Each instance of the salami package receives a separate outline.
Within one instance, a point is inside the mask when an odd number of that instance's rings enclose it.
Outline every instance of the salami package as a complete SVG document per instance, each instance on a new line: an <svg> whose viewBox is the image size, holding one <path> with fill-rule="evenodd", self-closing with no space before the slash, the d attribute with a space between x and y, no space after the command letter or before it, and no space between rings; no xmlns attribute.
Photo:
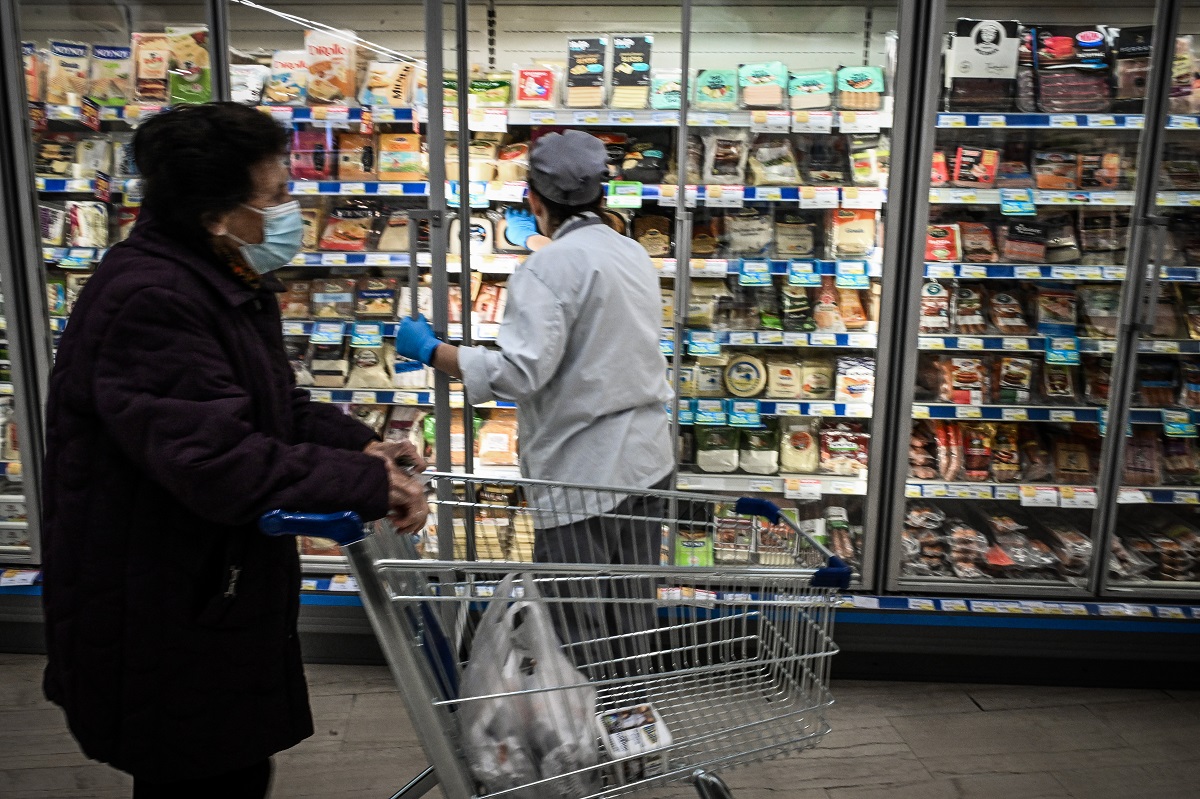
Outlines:
<svg viewBox="0 0 1200 799"><path fill-rule="evenodd" d="M987 422L962 423L964 460L963 479L968 481L981 482L986 481L990 478L993 454L993 445L995 433L995 425Z"/></svg>
<svg viewBox="0 0 1200 799"><path fill-rule="evenodd" d="M1074 336L1076 332L1077 298L1075 289L1067 286L1056 287L1042 286L1038 288L1037 303L1037 330L1040 335L1051 336Z"/></svg>
<svg viewBox="0 0 1200 799"><path fill-rule="evenodd" d="M919 332L924 335L934 335L950 333L950 297L949 290L937 280L925 283L922 289L920 305L920 325Z"/></svg>
<svg viewBox="0 0 1200 799"><path fill-rule="evenodd" d="M1000 404L1020 405L1029 403L1034 397L1034 379L1037 363L1030 359L1004 356L995 359L993 381L995 401Z"/></svg>
<svg viewBox="0 0 1200 799"><path fill-rule="evenodd" d="M995 188L1034 188L1035 184L1031 168L1026 160L1003 160L998 164L995 184Z"/></svg>
<svg viewBox="0 0 1200 799"><path fill-rule="evenodd" d="M961 18L956 21L955 30L946 60L946 75L948 83L947 104L950 111L995 111L1002 112L1015 110L1020 33L1018 21L981 20Z"/></svg>
<svg viewBox="0 0 1200 799"><path fill-rule="evenodd" d="M1112 190L1119 187L1121 172L1121 158L1119 154L1114 152L1092 154L1079 154L1077 161L1077 176L1076 185L1081 190Z"/></svg>
<svg viewBox="0 0 1200 799"><path fill-rule="evenodd" d="M1115 338L1119 319L1120 287L1115 285L1080 285L1078 296L1082 336L1098 338Z"/></svg>
<svg viewBox="0 0 1200 799"><path fill-rule="evenodd" d="M820 449L820 458L819 469L820 473L844 476L859 476L866 471L869 461L870 434L864 431L861 425L856 423L839 423L829 427L823 427L819 433Z"/></svg>
<svg viewBox="0 0 1200 799"><path fill-rule="evenodd" d="M1050 454L1041 437L1038 426L1030 424L1021 424L1018 428L1019 443L1022 459L1022 466L1025 480L1031 482L1045 481L1052 478L1052 463Z"/></svg>
<svg viewBox="0 0 1200 799"><path fill-rule="evenodd" d="M958 225L960 231L963 251L966 261L972 263L993 263L998 261L998 255L994 238L990 227L986 224L975 222L963 222Z"/></svg>
<svg viewBox="0 0 1200 799"><path fill-rule="evenodd" d="M1020 42L1018 50L1017 82L1015 104L1018 111L1029 114L1038 110L1036 70L1034 64L1034 39L1033 30L1022 26L1020 30Z"/></svg>
<svg viewBox="0 0 1200 799"><path fill-rule="evenodd" d="M702 182L706 184L728 184L737 185L746 183L746 168L749 151L746 131L725 130L704 135L704 164Z"/></svg>
<svg viewBox="0 0 1200 799"><path fill-rule="evenodd" d="M985 404L990 394L990 375L984 359L978 358L968 358L946 357L940 360L938 364L940 375L938 401L959 404L979 405Z"/></svg>
<svg viewBox="0 0 1200 799"><path fill-rule="evenodd" d="M1168 408L1173 406L1178 396L1180 385L1179 375L1176 362L1171 358L1144 356L1137 360L1137 389L1136 402L1141 406L1155 408Z"/></svg>
<svg viewBox="0 0 1200 799"><path fill-rule="evenodd" d="M990 469L992 479L1000 483L1010 483L1020 481L1022 475L1018 428L1017 424L1007 423L995 424L995 432L992 442L992 458Z"/></svg>
<svg viewBox="0 0 1200 799"><path fill-rule="evenodd" d="M1084 383L1084 398L1087 403L1094 405L1105 405L1109 402L1112 365L1112 360L1110 356L1089 356L1084 358L1082 364Z"/></svg>
<svg viewBox="0 0 1200 799"><path fill-rule="evenodd" d="M1076 386L1076 368L1067 366L1047 363L1042 365L1042 392L1045 399L1049 402L1060 404L1074 404L1078 402L1078 392Z"/></svg>
<svg viewBox="0 0 1200 799"><path fill-rule="evenodd" d="M1041 264L1045 262L1047 234L1046 226L1030 221L1016 221L1006 225L1001 225L999 229L1002 241L1001 248L1001 260L1005 262Z"/></svg>
<svg viewBox="0 0 1200 799"><path fill-rule="evenodd" d="M956 151L954 164L952 184L959 187L972 188L992 188L995 183L999 158L998 150L969 147L959 147Z"/></svg>
<svg viewBox="0 0 1200 799"><path fill-rule="evenodd" d="M1055 480L1059 483L1071 485L1084 485L1093 484L1095 480L1095 464L1092 458L1092 454L1087 445L1081 441L1067 436L1054 436L1052 443L1052 452Z"/></svg>
<svg viewBox="0 0 1200 799"><path fill-rule="evenodd" d="M1000 291L991 293L989 300L989 317L995 329L1003 335L1028 335L1034 331L1026 319L1024 308L1017 295L1008 291Z"/></svg>
<svg viewBox="0 0 1200 799"><path fill-rule="evenodd" d="M1150 70L1151 45L1153 30L1152 26L1127 26L1115 31L1114 56L1114 90L1113 111L1117 113L1132 114L1142 113Z"/></svg>
<svg viewBox="0 0 1200 799"><path fill-rule="evenodd" d="M957 262L962 260L961 235L958 224L930 224L927 229L926 249L925 256L926 261Z"/></svg>
<svg viewBox="0 0 1200 799"><path fill-rule="evenodd" d="M1107 35L1098 26L1037 26L1034 30L1035 44L1034 59L1037 73L1039 110L1049 113L1096 113L1110 111L1112 99Z"/></svg>

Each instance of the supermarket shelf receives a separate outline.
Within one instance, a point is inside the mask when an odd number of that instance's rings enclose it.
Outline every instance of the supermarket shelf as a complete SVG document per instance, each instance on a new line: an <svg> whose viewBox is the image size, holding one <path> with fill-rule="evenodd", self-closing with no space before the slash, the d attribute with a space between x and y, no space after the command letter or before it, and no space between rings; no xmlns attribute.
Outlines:
<svg viewBox="0 0 1200 799"><path fill-rule="evenodd" d="M1200 206L1200 192L1192 191L1162 191L1157 193L1156 204L1161 207L1195 207Z"/></svg>
<svg viewBox="0 0 1200 799"><path fill-rule="evenodd" d="M974 405L943 403L917 403L912 406L912 418L1006 421L1061 422L1101 423L1105 414L1104 409L1092 407L1028 406L994 405ZM1169 409L1135 408L1130 411L1130 422L1134 424L1163 425L1165 414L1186 414L1193 423L1200 423L1200 411L1185 409Z"/></svg>
<svg viewBox="0 0 1200 799"><path fill-rule="evenodd" d="M873 333L808 333L772 330L746 331L711 331L689 330L688 337L702 338L720 346L769 347L841 347L859 349L875 349L878 343L878 336ZM672 332L670 328L663 328L663 342L673 342Z"/></svg>
<svg viewBox="0 0 1200 799"><path fill-rule="evenodd" d="M1096 508L1097 496L1095 487L1084 486L1049 484L998 484L987 482L970 482L910 479L905 483L905 494L907 498L990 500L1018 501L1029 507Z"/></svg>
<svg viewBox="0 0 1200 799"><path fill-rule="evenodd" d="M1124 281L1126 270L1124 266L1088 266L1078 265L949 263L925 262L925 277L933 278L1002 279L1037 280L1042 279L1104 281ZM1197 279L1200 269L1168 267L1163 270L1163 279L1188 281Z"/></svg>
<svg viewBox="0 0 1200 799"><path fill-rule="evenodd" d="M55 247L43 247L43 260L48 263L56 263L64 268L79 267L87 267L99 261L108 250L103 248Z"/></svg>
<svg viewBox="0 0 1200 799"><path fill-rule="evenodd" d="M91 179L64 179L41 177L35 177L36 191L46 193L89 194L93 194L95 189L95 181ZM126 179L112 179L109 190L113 193L119 193L123 191L127 181Z"/></svg>
<svg viewBox="0 0 1200 799"><path fill-rule="evenodd" d="M433 390L373 390L351 389L326 389L305 387L313 401L345 404L415 406L431 406L435 403ZM451 407L461 407L463 400L461 393L451 392ZM515 408L515 403L495 402L480 407Z"/></svg>
<svg viewBox="0 0 1200 799"><path fill-rule="evenodd" d="M321 181L293 181L288 183L288 189L291 194L299 196L318 195L352 195L414 197L427 197L429 193L429 182Z"/></svg>
<svg viewBox="0 0 1200 799"><path fill-rule="evenodd" d="M285 320L282 324L283 336L311 336L317 322L310 320ZM500 325L496 323L476 323L472 328L473 341L494 341L498 338ZM376 320L362 320L364 324L380 325L383 337L392 338L396 336L399 323ZM342 335L346 337L353 335L355 322L335 320L320 320L323 325L338 324L343 326ZM462 324L453 323L448 326L448 339L462 339Z"/></svg>
<svg viewBox="0 0 1200 799"><path fill-rule="evenodd" d="M1144 115L1082 114L1012 113L938 113L937 118L937 128L1062 128L1066 129L1079 128L1139 130L1144 126ZM1190 119L1194 128L1196 117L1173 117L1168 127L1189 127L1183 122Z"/></svg>
<svg viewBox="0 0 1200 799"><path fill-rule="evenodd" d="M289 265L293 267L315 267L370 266L406 268L410 265L409 253L399 252L306 252L296 256ZM488 274L511 274L524 260L526 256L520 255L488 254L484 255L472 255L471 260L472 271ZM451 272L461 271L461 262L458 256L448 255L446 268ZM430 267L433 259L428 252L418 253L418 267Z"/></svg>
<svg viewBox="0 0 1200 799"><path fill-rule="evenodd" d="M736 414L766 416L807 416L870 419L874 410L870 403L856 403L764 400L731 398L727 399L694 398L681 400L687 407L681 407L680 424L714 425L739 424L731 418ZM752 420L743 426L758 426Z"/></svg>
<svg viewBox="0 0 1200 799"><path fill-rule="evenodd" d="M1026 351L1037 352L1044 351L1047 337L1033 336L948 336L922 335L918 338L918 349L931 351L940 350ZM1137 351L1146 354L1200 354L1200 340L1140 340ZM1077 338L1078 351L1084 353L1116 353L1116 339L1088 338Z"/></svg>
<svg viewBox="0 0 1200 799"><path fill-rule="evenodd" d="M51 121L65 121L82 122L82 111L80 106L45 104L46 120ZM125 119L125 108L121 106L104 106L99 108L99 117L101 121L119 121Z"/></svg>
<svg viewBox="0 0 1200 799"><path fill-rule="evenodd" d="M861 133L874 132L892 127L893 120L890 111L867 112L825 111L797 112L787 111L739 111L717 112L691 111L686 122L693 127L754 127L773 132L815 132L826 127ZM679 110L550 109L509 108L508 113L508 125L628 126L678 126L680 121Z"/></svg>
<svg viewBox="0 0 1200 799"><path fill-rule="evenodd" d="M829 275L850 278L865 276L878 278L882 276L882 264L877 260L842 260L838 261L807 259L781 260L777 259L743 259L707 258L709 259L690 259L690 274L694 277L713 277L718 278L741 273L747 263L761 265L765 263L771 275L790 275L799 284L803 284L811 276ZM677 269L677 260L672 258L652 258L652 262L663 278L673 276Z"/></svg>
<svg viewBox="0 0 1200 799"><path fill-rule="evenodd" d="M865 477L857 478L853 477L801 474L785 474L766 476L735 474L723 475L717 474L680 473L677 479L677 489L682 490L719 491L739 495L747 493L771 493L792 495L799 494L801 483L822 495L852 495L861 496L867 494L867 481Z"/></svg>
<svg viewBox="0 0 1200 799"><path fill-rule="evenodd" d="M1059 206L1099 205L1104 206L1132 206L1134 199L1133 191L1063 191L1033 190L1033 200L1036 205ZM996 189L983 189L935 187L930 189L929 201L933 203L946 204L999 205L1001 201L1001 191Z"/></svg>

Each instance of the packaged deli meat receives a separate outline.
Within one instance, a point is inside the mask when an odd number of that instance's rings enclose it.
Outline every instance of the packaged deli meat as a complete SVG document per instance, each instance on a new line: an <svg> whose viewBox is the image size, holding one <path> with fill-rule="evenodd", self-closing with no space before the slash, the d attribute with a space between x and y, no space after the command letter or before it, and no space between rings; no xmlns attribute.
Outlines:
<svg viewBox="0 0 1200 799"><path fill-rule="evenodd" d="M1193 38L1189 35L1178 35L1175 40L1174 52L1168 109L1171 114L1194 114L1194 84L1195 62L1193 51Z"/></svg>
<svg viewBox="0 0 1200 799"><path fill-rule="evenodd" d="M1028 482L1035 482L1049 480L1053 477L1051 456L1041 436L1038 426L1030 424L1021 424L1018 428L1019 443L1022 460L1023 479Z"/></svg>
<svg viewBox="0 0 1200 799"><path fill-rule="evenodd" d="M1037 330L1039 335L1052 336L1072 336L1076 335L1077 297L1075 289L1067 286L1055 287L1043 286L1038 288L1037 301Z"/></svg>
<svg viewBox="0 0 1200 799"><path fill-rule="evenodd" d="M971 335L979 335L987 332L987 325L984 313L984 290L982 284L973 284L961 283L955 293L954 300L954 328L957 333Z"/></svg>
<svg viewBox="0 0 1200 799"><path fill-rule="evenodd" d="M1113 285L1085 284L1080 286L1078 293L1081 332L1084 337L1116 338L1119 313L1120 295L1120 287Z"/></svg>
<svg viewBox="0 0 1200 799"><path fill-rule="evenodd" d="M1108 38L1102 28L1091 26L1046 25L1034 27L1034 61L1036 70L1039 110L1049 113L1094 113L1110 111L1112 99L1108 47Z"/></svg>
<svg viewBox="0 0 1200 799"><path fill-rule="evenodd" d="M883 69L876 66L851 66L838 69L836 75L836 86L838 93L838 107L845 110L862 111L874 111L880 109L885 88Z"/></svg>
<svg viewBox="0 0 1200 799"><path fill-rule="evenodd" d="M993 188L996 179L999 154L998 150L970 147L958 147L955 154L951 185L967 188Z"/></svg>
<svg viewBox="0 0 1200 799"><path fill-rule="evenodd" d="M1132 436L1127 437L1124 450L1124 462L1122 474L1122 484L1133 486L1157 486L1163 483L1161 448L1157 431L1146 426L1136 426Z"/></svg>
<svg viewBox="0 0 1200 799"><path fill-rule="evenodd" d="M780 417L780 468L785 473L813 474L817 472L820 463L818 438L820 424L818 418L800 417Z"/></svg>
<svg viewBox="0 0 1200 799"><path fill-rule="evenodd" d="M1057 364L1044 363L1042 367L1042 395L1047 401L1058 404L1073 404L1078 401L1079 395L1076 385L1076 368Z"/></svg>
<svg viewBox="0 0 1200 799"><path fill-rule="evenodd" d="M975 222L963 222L958 225L960 231L962 248L966 261L972 263L993 263L998 261L998 254L994 238L990 227L986 224Z"/></svg>
<svg viewBox="0 0 1200 799"><path fill-rule="evenodd" d="M1106 405L1109 400L1110 384L1112 368L1112 361L1111 356L1088 356L1084 358L1082 364L1084 383L1084 399L1088 404L1097 405Z"/></svg>
<svg viewBox="0 0 1200 799"><path fill-rule="evenodd" d="M997 226L1000 240L1001 261L1005 262L1045 264L1047 232L1045 227L1037 222L1021 220Z"/></svg>
<svg viewBox="0 0 1200 799"><path fill-rule="evenodd" d="M950 174L948 162L945 152L941 150L934 151L931 169L930 185L935 187L948 185L950 179Z"/></svg>
<svg viewBox="0 0 1200 799"><path fill-rule="evenodd" d="M956 423L941 420L933 422L933 426L936 448L936 458L937 474L940 479L948 481L959 479L963 466L963 438L961 426Z"/></svg>
<svg viewBox="0 0 1200 799"><path fill-rule="evenodd" d="M1163 442L1163 467L1164 481L1169 484L1184 485L1196 485L1200 480L1200 453L1194 440L1179 438L1166 438Z"/></svg>
<svg viewBox="0 0 1200 799"><path fill-rule="evenodd" d="M1017 405L1030 403L1035 395L1034 386L1037 363L1031 359L1016 357L1003 356L995 359L993 381L995 402L1002 404Z"/></svg>
<svg viewBox="0 0 1200 799"><path fill-rule="evenodd" d="M927 229L925 260L929 261L950 262L962 261L961 236L959 226L955 224L930 224Z"/></svg>
<svg viewBox="0 0 1200 799"><path fill-rule="evenodd" d="M959 404L980 405L985 403L990 394L990 374L985 362L982 358L969 358L943 357L938 363L940 375L938 401Z"/></svg>
<svg viewBox="0 0 1200 799"><path fill-rule="evenodd" d="M1119 187L1121 173L1120 164L1121 158L1119 154L1114 152L1079 154L1077 158L1077 174L1076 185L1081 190L1113 190Z"/></svg>
<svg viewBox="0 0 1200 799"><path fill-rule="evenodd" d="M1030 334L1034 331L1026 319L1024 308L1017 295L1010 291L992 292L989 297L989 318L995 329L1003 335L1012 335L1017 336Z"/></svg>
<svg viewBox="0 0 1200 799"><path fill-rule="evenodd" d="M1180 390L1178 404L1188 408L1200 408L1200 362L1193 358L1180 360Z"/></svg>
<svg viewBox="0 0 1200 799"><path fill-rule="evenodd" d="M951 329L950 322L950 297L949 288L934 279L924 284L921 294L919 332L924 335L933 335L949 333Z"/></svg>
<svg viewBox="0 0 1200 799"><path fill-rule="evenodd" d="M957 20L946 63L949 90L947 96L948 111L993 111L1002 112L1015 110L1020 36L1020 27L1017 21L982 20L961 18Z"/></svg>
<svg viewBox="0 0 1200 799"><path fill-rule="evenodd" d="M1114 88L1113 111L1117 113L1132 114L1142 113L1150 70L1151 43L1153 31L1152 26L1125 26L1115 31L1114 54Z"/></svg>
<svg viewBox="0 0 1200 799"><path fill-rule="evenodd" d="M1166 408L1173 407L1177 397L1180 385L1177 364L1174 360L1166 357L1144 356L1138 359L1136 377L1136 403L1142 406L1154 408Z"/></svg>
<svg viewBox="0 0 1200 799"><path fill-rule="evenodd" d="M1032 170L1036 188L1047 190L1060 190L1073 191L1079 188L1077 184L1079 172L1077 154L1073 152L1053 151L1036 151L1033 155Z"/></svg>
<svg viewBox="0 0 1200 799"><path fill-rule="evenodd" d="M1035 182L1031 168L1027 160L1007 157L998 164L995 188L1034 188Z"/></svg>
<svg viewBox="0 0 1200 799"><path fill-rule="evenodd" d="M966 481L981 482L987 481L990 477L993 453L993 444L996 425L986 422L961 423L963 439L964 466L962 476Z"/></svg>
<svg viewBox="0 0 1200 799"><path fill-rule="evenodd" d="M1020 481L1022 475L1018 428L1017 424L1009 423L995 424L995 433L992 444L992 459L990 468L992 480L1001 483L1010 483Z"/></svg>
<svg viewBox="0 0 1200 799"><path fill-rule="evenodd" d="M870 434L864 431L861 424L845 422L822 428L819 433L820 451L819 472L825 474L858 477L866 471L869 459Z"/></svg>

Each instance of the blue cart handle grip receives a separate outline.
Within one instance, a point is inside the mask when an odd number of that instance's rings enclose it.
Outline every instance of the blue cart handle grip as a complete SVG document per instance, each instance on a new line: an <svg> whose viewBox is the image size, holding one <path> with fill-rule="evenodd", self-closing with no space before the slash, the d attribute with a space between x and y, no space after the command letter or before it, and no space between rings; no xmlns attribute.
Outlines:
<svg viewBox="0 0 1200 799"><path fill-rule="evenodd" d="M811 580L812 587L836 588L844 591L848 589L853 576L853 569L837 556L830 556L827 566L817 569Z"/></svg>
<svg viewBox="0 0 1200 799"><path fill-rule="evenodd" d="M259 521L259 528L264 534L272 536L300 535L330 539L343 546L363 539L366 535L361 519L357 513L350 511L326 514L289 512L282 510L273 510L263 515Z"/></svg>
<svg viewBox="0 0 1200 799"><path fill-rule="evenodd" d="M774 503L768 500L754 497L744 497L737 500L734 511L739 515L750 516L759 516L765 518L773 524L778 524L781 516L780 508Z"/></svg>

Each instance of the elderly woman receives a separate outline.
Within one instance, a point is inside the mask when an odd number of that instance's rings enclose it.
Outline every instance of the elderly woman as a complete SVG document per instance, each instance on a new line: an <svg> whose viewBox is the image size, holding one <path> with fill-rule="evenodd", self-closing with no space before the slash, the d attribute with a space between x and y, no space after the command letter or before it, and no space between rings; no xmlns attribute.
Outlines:
<svg viewBox="0 0 1200 799"><path fill-rule="evenodd" d="M420 485L396 463L404 458L424 467L411 446L380 443L370 429L296 388L284 349L273 272L288 263L300 248L302 225L298 206L287 192L286 133L266 115L235 104L219 103L173 109L140 125L133 145L144 184L143 213L128 240L111 248L79 298L59 350L50 385L45 481L44 590L48 653L45 694L61 706L85 754L134 775L134 797L263 797L269 788L272 755L313 733L297 630L300 572L295 540L264 537L255 526L260 514L277 507L310 512L353 510L368 520L394 513L398 530L418 529L427 513Z"/></svg>

